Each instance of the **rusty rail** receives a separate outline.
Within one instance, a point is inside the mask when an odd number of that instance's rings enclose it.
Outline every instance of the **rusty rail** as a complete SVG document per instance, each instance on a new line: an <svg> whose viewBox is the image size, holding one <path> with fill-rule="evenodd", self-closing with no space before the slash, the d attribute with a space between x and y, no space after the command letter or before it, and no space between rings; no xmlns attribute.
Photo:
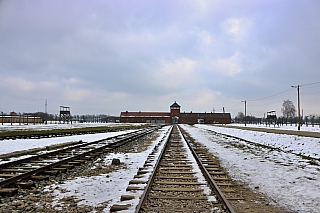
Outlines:
<svg viewBox="0 0 320 213"><path fill-rule="evenodd" d="M114 139L117 139L116 141L93 149L71 157L67 156L62 160L35 169L7 179L0 181L0 187L3 187L18 181L29 177L35 175L44 171L49 170L58 166L90 155L91 154L101 151L104 151L116 148L123 145L128 142L136 139L152 132L158 128L148 128L143 130L138 130L134 132L128 133L99 140L83 144L78 145L55 151L19 160L10 162L4 164L0 164L0 171L6 168L24 163L27 163L37 159L46 158L70 150L77 148L83 148L89 146L93 144L97 144L103 141ZM118 140L119 137L123 137Z"/></svg>

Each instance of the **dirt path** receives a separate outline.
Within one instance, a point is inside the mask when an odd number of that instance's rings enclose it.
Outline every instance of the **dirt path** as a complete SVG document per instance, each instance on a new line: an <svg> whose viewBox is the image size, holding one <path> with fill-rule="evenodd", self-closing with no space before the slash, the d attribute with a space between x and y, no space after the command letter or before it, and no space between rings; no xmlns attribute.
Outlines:
<svg viewBox="0 0 320 213"><path fill-rule="evenodd" d="M271 133L282 134L295 135L300 136L311 137L320 138L320 132L310 132L304 131L286 130L278 129L260 128L251 127L237 126L236 126L218 125L217 126L228 128L234 128L238 129L255 131Z"/></svg>

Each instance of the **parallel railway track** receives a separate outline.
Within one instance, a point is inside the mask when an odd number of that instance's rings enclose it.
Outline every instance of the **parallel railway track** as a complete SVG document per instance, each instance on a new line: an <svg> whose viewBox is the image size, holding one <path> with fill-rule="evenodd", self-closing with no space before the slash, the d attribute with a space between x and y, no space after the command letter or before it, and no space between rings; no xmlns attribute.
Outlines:
<svg viewBox="0 0 320 213"><path fill-rule="evenodd" d="M133 132L104 139L87 143L84 143L66 148L33 156L10 162L0 164L0 191L15 191L18 187L28 183L25 179L44 179L48 178L48 175L53 175L67 170L67 169L91 159L111 150L116 148L136 139L146 135L156 130L158 128L155 127L151 128L145 128Z"/></svg>
<svg viewBox="0 0 320 213"><path fill-rule="evenodd" d="M77 128L70 130L63 129L61 130L47 130L37 131L29 133L18 132L16 133L1 133L4 135L0 135L0 141L3 140L7 140L28 139L35 139L48 138L63 137L77 135L93 134L102 133L113 132L117 131L126 130L126 128L114 128L110 127L112 128L100 129L91 128L87 129L77 129Z"/></svg>
<svg viewBox="0 0 320 213"><path fill-rule="evenodd" d="M226 182L227 178L223 172L218 171L219 167L213 160L202 154L188 142L188 139L181 132L178 126L174 126L170 136L166 143L165 148L163 149L146 186L139 203L136 208L136 213L141 212L228 212L232 213L235 212L216 182L221 180ZM229 183L224 182L221 186L229 186Z"/></svg>

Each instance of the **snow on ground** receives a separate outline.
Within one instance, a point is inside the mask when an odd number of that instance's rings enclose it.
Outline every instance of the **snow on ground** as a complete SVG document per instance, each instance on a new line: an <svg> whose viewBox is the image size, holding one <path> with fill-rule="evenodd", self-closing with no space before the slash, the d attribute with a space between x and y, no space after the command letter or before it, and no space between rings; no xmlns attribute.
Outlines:
<svg viewBox="0 0 320 213"><path fill-rule="evenodd" d="M60 198L72 196L81 201L77 204L80 205L99 206L103 203L108 202L107 206L103 212L110 212L110 207L114 204L120 203L120 199L121 195L135 195L135 199L123 202L120 204L130 204L131 208L121 212L125 213L134 212L135 206L138 205L139 199L143 192L144 191L138 190L135 192L127 192L126 189L130 180L132 180L140 167L143 167L143 165L148 156L156 145L162 141L162 145L158 148L160 152L168 135L169 126L161 128L159 137L152 143L147 150L139 153L120 153L114 154L112 153L105 158L104 161L106 165L110 165L113 158L119 158L120 160L126 167L125 169L120 169L108 174L103 174L98 176L88 177L80 177L73 180L69 180L62 184L58 185L54 184L46 188L54 188L58 186L60 190L55 190L54 194L55 198L53 205L57 204ZM67 192L61 193L61 189ZM144 180L149 180L146 176Z"/></svg>
<svg viewBox="0 0 320 213"><path fill-rule="evenodd" d="M13 123L13 126L9 123L4 123L2 126L0 123L0 132L3 131L14 131L19 130L17 131L30 130L42 130L61 129L70 129L77 128L94 127L107 126L105 127L121 126L128 125L132 126L143 125L140 123L91 123L76 123L70 124L72 123L66 124L33 124L25 125L23 124L19 125L19 123Z"/></svg>
<svg viewBox="0 0 320 213"><path fill-rule="evenodd" d="M233 179L246 184L251 188L265 194L271 201L275 202L293 212L320 212L320 171L319 160L315 160L311 161L303 158L297 154L309 155L315 158L320 158L315 154L320 154L320 139L305 137L286 135L235 129L219 127L210 125L198 125L192 126L186 125L182 125L197 141L207 146L212 153L220 158L223 165L227 170ZM119 158L125 164L127 168L114 171L108 175L103 175L92 177L83 177L66 181L62 184L52 185L51 187L59 187L70 191L65 193L55 192L56 202L63 197L73 196L81 200L79 204L91 205L95 206L107 201L109 201L108 207L103 212L109 212L110 206L116 203L120 203L120 195L132 193L125 190L129 182L144 163L148 155L152 151L153 147L166 137L166 133L169 127L165 127L160 130L160 135L146 151L139 153L120 153L108 155L104 160L106 164L110 164L113 158ZM0 152L4 153L64 142L66 142L66 137L56 138L34 140L22 140L19 146L18 140L0 141ZM67 137L68 141L78 140L91 141L111 136L110 134L120 134L124 132L108 133ZM207 130L211 130L243 138L254 143L248 143L241 140L222 138ZM127 201L134 206L138 203L137 195L135 200ZM123 212L132 212L134 209L130 209ZM43 141L38 144L32 144L41 140ZM3 151L5 146L8 151ZM260 143L267 146L259 146ZM142 193L140 190L136 193Z"/></svg>
<svg viewBox="0 0 320 213"><path fill-rule="evenodd" d="M195 159L191 151L188 147L187 143L184 139L180 131L180 135L182 139L183 146L186 147L186 155L188 160L190 161L193 168L194 173L195 171L195 176L197 177L197 181L201 183L205 183L207 182L204 176ZM215 197L215 196L212 195L212 191L208 185L203 185L199 186L202 187L205 195L208 196L208 200L216 202L217 201Z"/></svg>
<svg viewBox="0 0 320 213"><path fill-rule="evenodd" d="M208 129L234 135L258 143L262 144L269 140L269 146L275 146L284 148L283 144L291 144L291 148L295 153L300 152L308 153L313 149L315 150L311 152L319 152L318 138L316 142L307 137L294 137L287 135L280 135L239 130L233 131L232 129L206 125L195 125L195 127L183 125L183 128L187 130L192 136L197 141L205 145L214 155L218 156L222 163L233 179L246 184L251 188L264 194L273 201L286 208L290 211L299 212L309 212L313 213L320 212L320 181L318 177L320 176L320 169L319 165L314 164L309 161L289 152L285 152L279 149L274 149L258 146L254 146L243 141L232 139L222 138L212 133ZM304 146L297 145L305 142Z"/></svg>
<svg viewBox="0 0 320 213"><path fill-rule="evenodd" d="M289 130L297 130L298 128L295 124L279 125L281 126L275 125L274 127L274 125L256 124L246 124L247 127L262 128L274 129ZM300 131L316 132L320 132L320 125L318 124L313 126L310 124L307 125L309 126L303 125L300 127ZM242 124L230 124L227 126L238 126L243 127L246 125Z"/></svg>
<svg viewBox="0 0 320 213"><path fill-rule="evenodd" d="M280 134L268 133L253 131L239 129L233 128L226 128L210 125L196 125L197 127L212 130L220 133L238 137L242 138L249 141L265 145L273 148L277 148L285 152L293 153L295 154L313 158L318 159L320 158L320 138L307 137L291 135Z"/></svg>
<svg viewBox="0 0 320 213"><path fill-rule="evenodd" d="M51 205L55 206L58 204L60 199L71 196L80 201L77 205L79 206L84 205L96 207L101 205L107 201L110 205L107 206L109 211L111 204L119 202L121 195L128 194L126 191L126 187L138 170L138 168L142 166L144 162L142 159L146 158L147 152L143 153L133 153L128 154L120 153L114 154L112 153L105 158L106 165L111 165L112 158L118 158L123 163L127 166L127 168L114 171L108 174L102 174L98 176L86 177L79 177L73 180L66 181L62 184L54 184L47 187L48 188L54 188L59 187L54 192L54 201Z"/></svg>
<svg viewBox="0 0 320 213"><path fill-rule="evenodd" d="M129 131L114 132L104 133L100 133L88 135L78 135L63 137L53 138L31 139L2 140L0 142L0 154L4 154L23 150L35 148L39 148L56 144L81 140L85 142L93 141L126 133L135 130L127 130ZM131 126L141 125L141 123L134 124L118 123L78 123L74 124L50 124L22 125L16 124L12 125L8 124L0 125L0 131L28 130L32 129L37 130L63 129L83 128L88 127L105 126L109 127L116 126L132 125Z"/></svg>
<svg viewBox="0 0 320 213"><path fill-rule="evenodd" d="M32 139L24 139L8 140L4 140L0 141L0 154L4 154L9 153L16 151L27 150L27 149L38 148L44 147L56 144L69 142L82 140L84 142L89 142L106 138L130 132L136 130L127 130L125 131L113 132L82 135L78 135L63 137L52 138Z"/></svg>

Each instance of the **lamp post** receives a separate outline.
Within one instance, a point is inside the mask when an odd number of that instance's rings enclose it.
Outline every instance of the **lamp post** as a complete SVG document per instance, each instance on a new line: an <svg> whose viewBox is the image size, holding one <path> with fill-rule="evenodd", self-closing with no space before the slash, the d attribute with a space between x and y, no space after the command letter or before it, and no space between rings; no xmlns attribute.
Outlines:
<svg viewBox="0 0 320 213"><path fill-rule="evenodd" d="M222 118L223 122L222 123L226 125L225 119L224 114L225 116L225 111L224 107L222 108L223 112L223 120Z"/></svg>
<svg viewBox="0 0 320 213"><path fill-rule="evenodd" d="M300 90L299 92L300 85L296 85L298 86L290 86L293 88L297 88L298 96L298 130L300 130L300 118L301 120L300 115Z"/></svg>
<svg viewBox="0 0 320 213"><path fill-rule="evenodd" d="M306 124L306 127L308 127L308 117L310 116L306 116L306 122L305 120Z"/></svg>
<svg viewBox="0 0 320 213"><path fill-rule="evenodd" d="M245 106L245 127L246 125L246 100L244 101L240 101L243 102L244 102Z"/></svg>

